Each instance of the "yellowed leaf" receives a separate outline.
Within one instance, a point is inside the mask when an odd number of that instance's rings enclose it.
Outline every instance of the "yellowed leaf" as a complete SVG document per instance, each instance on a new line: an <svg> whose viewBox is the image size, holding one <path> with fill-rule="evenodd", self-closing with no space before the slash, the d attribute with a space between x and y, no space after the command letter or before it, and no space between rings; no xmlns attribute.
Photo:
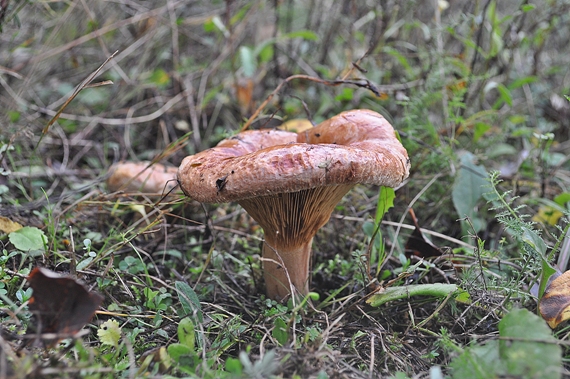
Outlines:
<svg viewBox="0 0 570 379"><path fill-rule="evenodd" d="M296 132L298 133L309 129L313 127L313 125L309 120L305 119L293 119L285 122L278 127L279 129L287 131Z"/></svg>
<svg viewBox="0 0 570 379"><path fill-rule="evenodd" d="M532 217L532 221L538 222L543 224L556 225L561 217L564 215L559 211L549 206L541 206L536 214Z"/></svg>
<svg viewBox="0 0 570 379"><path fill-rule="evenodd" d="M20 224L9 219L5 217L0 217L0 232L2 232L8 234L12 232L16 231L24 227Z"/></svg>
<svg viewBox="0 0 570 379"><path fill-rule="evenodd" d="M567 271L561 275L550 283L546 289L544 294L539 303L539 310L542 316L551 328L556 328L561 323L569 319L570 319L570 271Z"/></svg>

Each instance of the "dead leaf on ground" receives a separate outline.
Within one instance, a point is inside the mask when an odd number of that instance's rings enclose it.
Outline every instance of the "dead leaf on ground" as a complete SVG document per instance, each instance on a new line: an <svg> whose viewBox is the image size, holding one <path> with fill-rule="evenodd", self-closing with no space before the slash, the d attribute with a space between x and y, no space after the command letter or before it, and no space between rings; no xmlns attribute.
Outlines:
<svg viewBox="0 0 570 379"><path fill-rule="evenodd" d="M90 321L103 299L102 295L90 291L82 284L72 277L63 276L44 268L35 268L27 279L30 286L33 290L33 295L29 302L29 308L34 313L36 323L34 332L56 334L57 338L44 341L47 345L54 345L59 339L71 337L81 330L86 323Z"/></svg>
<svg viewBox="0 0 570 379"><path fill-rule="evenodd" d="M309 129L313 128L313 124L307 119L293 119L285 122L278 127L278 129L288 131L295 132L299 133Z"/></svg>
<svg viewBox="0 0 570 379"><path fill-rule="evenodd" d="M539 311L550 327L554 329L560 324L570 318L570 271L567 271L555 279L548 285L543 296L539 302Z"/></svg>
<svg viewBox="0 0 570 379"><path fill-rule="evenodd" d="M405 248L407 256L413 255L417 256L421 258L427 258L440 256L444 253L430 241L425 238L421 231L418 220L412 208L409 212L413 222L415 228L406 243Z"/></svg>
<svg viewBox="0 0 570 379"><path fill-rule="evenodd" d="M5 217L0 217L0 232L2 232L8 234L23 228L24 227L20 224L9 219Z"/></svg>

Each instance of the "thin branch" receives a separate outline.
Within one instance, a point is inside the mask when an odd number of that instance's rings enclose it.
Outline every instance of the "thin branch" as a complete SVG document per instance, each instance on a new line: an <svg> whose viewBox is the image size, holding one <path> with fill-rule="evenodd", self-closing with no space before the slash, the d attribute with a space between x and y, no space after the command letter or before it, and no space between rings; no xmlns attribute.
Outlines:
<svg viewBox="0 0 570 379"><path fill-rule="evenodd" d="M315 77L304 75L292 75L283 80L257 109L240 130L242 132L248 129L249 127L276 94L282 89L284 85L295 79L301 79L315 82L329 86L333 86L333 87L346 84L367 89L373 92L376 96L380 96L380 92L385 92L408 88L422 84L424 80L416 80L408 83L391 85L378 85L366 79L342 80L344 79L334 80L327 80Z"/></svg>

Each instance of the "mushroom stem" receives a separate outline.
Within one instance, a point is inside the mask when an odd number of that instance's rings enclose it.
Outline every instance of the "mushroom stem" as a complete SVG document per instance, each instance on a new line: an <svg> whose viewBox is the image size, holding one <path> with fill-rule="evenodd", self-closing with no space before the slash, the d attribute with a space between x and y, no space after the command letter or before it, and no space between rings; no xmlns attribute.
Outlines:
<svg viewBox="0 0 570 379"><path fill-rule="evenodd" d="M311 254L312 237L309 241L301 245L290 248L277 250L274 244L266 239L263 245L262 254L264 260L263 265L267 296L272 299L282 300L290 296L292 290L299 295L306 295L309 290L309 269Z"/></svg>
<svg viewBox="0 0 570 379"><path fill-rule="evenodd" d="M295 294L307 295L309 287L309 274L312 240L316 233L329 219L335 207L342 198L354 185L349 183L341 185L331 185L293 192L258 197L238 201L251 217L255 219L264 230L265 240L262 251L264 262L264 273L267 295L271 299L282 300L290 296L292 288Z"/></svg>

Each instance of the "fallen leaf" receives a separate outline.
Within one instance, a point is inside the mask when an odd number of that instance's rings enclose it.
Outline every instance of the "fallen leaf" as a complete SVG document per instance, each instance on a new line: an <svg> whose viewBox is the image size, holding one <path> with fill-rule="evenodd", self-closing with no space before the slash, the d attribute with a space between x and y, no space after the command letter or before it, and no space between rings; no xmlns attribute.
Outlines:
<svg viewBox="0 0 570 379"><path fill-rule="evenodd" d="M309 129L313 128L313 125L309 120L305 119L293 119L285 122L278 127L278 129L288 131L295 132L299 133Z"/></svg>
<svg viewBox="0 0 570 379"><path fill-rule="evenodd" d="M540 206L538 212L532 217L532 221L551 225L553 226L557 224L559 220L563 215L563 213L549 206L544 205Z"/></svg>
<svg viewBox="0 0 570 379"><path fill-rule="evenodd" d="M16 231L23 228L24 227L20 224L9 219L5 217L0 217L0 232L2 232L8 234Z"/></svg>
<svg viewBox="0 0 570 379"><path fill-rule="evenodd" d="M54 345L58 340L72 336L82 329L85 324L90 321L94 314L101 304L103 297L97 293L90 291L76 280L67 276L63 276L44 268L35 268L27 279L30 286L33 290L33 294L29 302L29 308L36 316L35 332L42 333L54 333L58 337L54 339L45 339L45 345Z"/></svg>
<svg viewBox="0 0 570 379"><path fill-rule="evenodd" d="M422 233L417 219L412 208L409 211L415 228L414 230L408 239L405 246L405 251L408 256L413 255L417 256L421 258L425 258L441 256L444 253L430 241L426 239Z"/></svg>
<svg viewBox="0 0 570 379"><path fill-rule="evenodd" d="M570 319L570 270L565 272L550 283L547 287L543 296L539 302L539 310L541 315L546 321L550 327L554 329L561 323L569 319Z"/></svg>
<svg viewBox="0 0 570 379"><path fill-rule="evenodd" d="M117 347L121 336L121 329L118 322L115 320L109 320L101 324L97 332L98 337L99 337L101 344L106 345Z"/></svg>

